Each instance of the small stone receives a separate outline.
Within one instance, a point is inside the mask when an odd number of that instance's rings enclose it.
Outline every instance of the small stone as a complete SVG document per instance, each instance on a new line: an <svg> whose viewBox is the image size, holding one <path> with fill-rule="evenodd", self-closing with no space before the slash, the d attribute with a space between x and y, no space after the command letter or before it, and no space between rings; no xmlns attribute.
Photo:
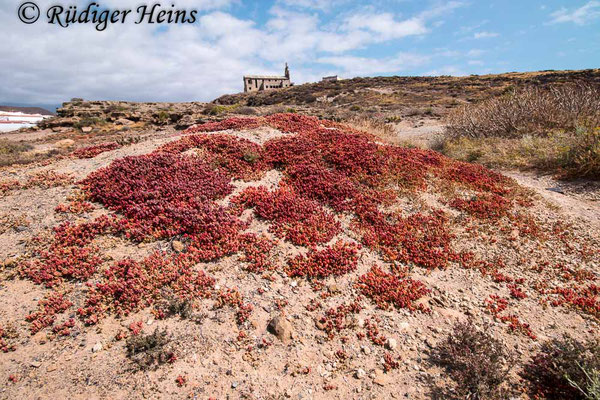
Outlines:
<svg viewBox="0 0 600 400"><path fill-rule="evenodd" d="M362 369L360 368L355 371L355 378L358 379L362 379L366 376L366 372Z"/></svg>
<svg viewBox="0 0 600 400"><path fill-rule="evenodd" d="M75 141L71 139L63 139L65 140L61 140L55 143L55 146L59 148L67 148L73 146L75 143Z"/></svg>
<svg viewBox="0 0 600 400"><path fill-rule="evenodd" d="M388 378L381 369L376 369L372 375L373 377L373 383L374 383L380 386L385 386L388 382Z"/></svg>
<svg viewBox="0 0 600 400"><path fill-rule="evenodd" d="M92 348L92 352L94 353L98 352L102 350L103 346L101 342L97 342Z"/></svg>
<svg viewBox="0 0 600 400"><path fill-rule="evenodd" d="M237 388L238 384L238 382L232 382L231 386L233 389Z"/></svg>
<svg viewBox="0 0 600 400"><path fill-rule="evenodd" d="M84 133L88 133L92 132L93 128L88 126L89 127L85 127L81 128L82 132Z"/></svg>
<svg viewBox="0 0 600 400"><path fill-rule="evenodd" d="M150 317L146 322L147 325L152 325L154 322L155 321L153 317Z"/></svg>
<svg viewBox="0 0 600 400"><path fill-rule="evenodd" d="M267 327L267 331L276 336L280 340L285 343L289 343L292 338L293 334L293 329L291 323L281 316L272 318Z"/></svg>
<svg viewBox="0 0 600 400"><path fill-rule="evenodd" d="M320 318L316 318L318 319L315 319L315 323L316 327L320 330L325 330L326 326L326 325Z"/></svg>
<svg viewBox="0 0 600 400"><path fill-rule="evenodd" d="M179 253L183 251L185 247L184 243L181 243L183 242L177 240L173 240L172 244L172 248L175 252Z"/></svg>
<svg viewBox="0 0 600 400"><path fill-rule="evenodd" d="M134 124L134 122L128 119L124 118L120 118L115 121L116 126L117 125L125 125L125 126Z"/></svg>
<svg viewBox="0 0 600 400"><path fill-rule="evenodd" d="M328 286L328 291L333 294L340 293L341 291L338 285L334 283Z"/></svg>
<svg viewBox="0 0 600 400"><path fill-rule="evenodd" d="M361 329L362 328L365 326L365 322L364 319L359 319L358 321L358 325Z"/></svg>
<svg viewBox="0 0 600 400"><path fill-rule="evenodd" d="M365 355L367 355L371 354L371 349L367 346L362 346L361 349Z"/></svg>
<svg viewBox="0 0 600 400"><path fill-rule="evenodd" d="M39 368L41 366L41 362L37 361L32 361L30 364L31 366L35 368Z"/></svg>
<svg viewBox="0 0 600 400"><path fill-rule="evenodd" d="M396 340L392 338L388 338L386 343L386 347L391 350L393 350L397 348L397 342Z"/></svg>
<svg viewBox="0 0 600 400"><path fill-rule="evenodd" d="M295 288L296 286L297 288L298 283L296 282L298 281L292 280L290 284L290 286Z"/></svg>
<svg viewBox="0 0 600 400"><path fill-rule="evenodd" d="M52 365L47 367L47 372L52 372L56 370L57 370L57 366L56 365Z"/></svg>

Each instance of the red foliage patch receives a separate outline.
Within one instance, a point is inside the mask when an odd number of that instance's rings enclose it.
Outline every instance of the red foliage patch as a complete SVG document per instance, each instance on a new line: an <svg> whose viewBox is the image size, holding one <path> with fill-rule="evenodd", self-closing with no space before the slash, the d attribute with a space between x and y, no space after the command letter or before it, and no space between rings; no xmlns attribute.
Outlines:
<svg viewBox="0 0 600 400"><path fill-rule="evenodd" d="M364 242L367 246L379 250L387 261L393 262L412 263L431 269L438 268L445 268L451 260L457 261L457 256L451 248L451 235L445 226L447 219L440 210L431 215L415 214L405 218L396 217L396 221L391 221L384 215L376 211L362 213L360 222L356 225L356 230L362 233Z"/></svg>
<svg viewBox="0 0 600 400"><path fill-rule="evenodd" d="M349 304L342 304L335 308L331 308L325 312L325 313L317 322L317 327L321 330L327 333L328 336L331 340L336 332L340 332L344 329L352 326L353 321L350 321L350 316L358 313L362 310L362 306L359 300L357 300Z"/></svg>
<svg viewBox="0 0 600 400"><path fill-rule="evenodd" d="M309 245L313 243L321 243L328 242L340 230L340 226L332 214L325 212L317 202L299 196L291 190L281 189L275 192L269 192L263 187L246 189L241 195L231 201L236 204L248 207L253 207L255 212L258 217L275 222L270 230L278 236L298 245Z"/></svg>
<svg viewBox="0 0 600 400"><path fill-rule="evenodd" d="M193 149L197 150L197 157L206 163L216 168L224 170L234 178L247 180L260 177L267 168L267 164L264 159L263 151L262 147L248 140L229 135L212 134L210 135L195 135L187 136L175 142L170 143L159 148L155 153L161 153L178 154Z"/></svg>
<svg viewBox="0 0 600 400"><path fill-rule="evenodd" d="M56 315L66 311L72 304L71 302L64 298L64 295L60 293L52 293L52 294L38 302L38 311L30 314L26 317L26 321L31 322L30 330L33 335L46 327L53 325L56 319Z"/></svg>
<svg viewBox="0 0 600 400"><path fill-rule="evenodd" d="M83 214L92 210L93 210L93 205L87 201L77 200L73 200L66 204L60 204L55 208L55 212L64 214L69 213L75 214L80 215L78 214Z"/></svg>
<svg viewBox="0 0 600 400"><path fill-rule="evenodd" d="M78 310L79 315L83 318L87 324L95 324L106 311L111 311L118 315L125 315L151 305L161 296L161 291L169 290L175 296L182 300L209 297L215 281L202 271L195 271L189 263L173 261L166 258L160 253L155 253L141 262L128 259L120 261L109 268L104 274L103 280L92 287L86 300L85 307Z"/></svg>
<svg viewBox="0 0 600 400"><path fill-rule="evenodd" d="M96 157L99 154L117 149L121 147L118 143L112 142L107 143L103 143L78 149L73 152L72 155L77 158L83 159Z"/></svg>
<svg viewBox="0 0 600 400"><path fill-rule="evenodd" d="M310 279L319 278L325 278L332 275L337 276L345 274L356 269L357 265L357 252L359 248L357 245L338 241L332 246L321 250L311 249L306 257L301 255L293 259L288 262L287 271L288 275L292 277L305 277Z"/></svg>
<svg viewBox="0 0 600 400"><path fill-rule="evenodd" d="M556 287L550 291L551 294L558 295L557 299L551 301L551 306L568 305L596 317L596 318L600 318L600 286L593 284L589 284L588 286L584 286L572 288L564 288Z"/></svg>
<svg viewBox="0 0 600 400"><path fill-rule="evenodd" d="M491 194L481 194L470 199L462 199L458 198L451 201L450 206L459 210L464 211L479 218L486 219L498 219L506 215L511 206L510 201L499 195L493 193Z"/></svg>
<svg viewBox="0 0 600 400"><path fill-rule="evenodd" d="M29 176L27 181L23 187L26 188L33 187L52 188L50 187L66 186L71 184L75 181L71 175L57 172L52 170L46 170L33 174Z"/></svg>
<svg viewBox="0 0 600 400"><path fill-rule="evenodd" d="M216 122L212 122L191 127L182 132L182 134L188 134L200 132L213 132L234 129L232 130L252 129L260 127L261 121L257 118L230 118L224 121Z"/></svg>
<svg viewBox="0 0 600 400"><path fill-rule="evenodd" d="M54 241L21 267L22 274L37 283L53 286L67 280L89 281L90 291L78 315L90 325L107 313L122 315L159 303L168 291L181 300L192 300L212 295L213 279L191 267L199 262L215 260L238 252L248 271L260 273L277 268L271 252L277 242L266 237L244 232L250 223L239 219L244 210L252 208L256 216L270 223L269 231L280 239L309 248L308 254L289 260L283 268L289 275L317 279L346 274L357 269L359 245L339 241L320 250L315 245L329 243L341 230L341 221L349 221L360 242L374 250L401 271L399 264L417 265L428 269L443 268L463 258L453 250L447 215L439 211L406 215L392 207L401 196L430 189L438 190L436 178L442 178L453 186L475 192L479 203L454 203L455 207L468 213L496 215L495 207L507 212L513 207L511 181L480 166L456 162L432 151L404 148L378 143L370 136L329 121L293 114L278 114L262 118L238 118L192 127L183 133L190 134L161 147L153 153L120 159L89 175L81 184L87 200L100 203L116 214L81 225L64 224L56 227ZM406 275L386 274L376 267L358 279L358 288L383 308L391 306L425 310L416 301L428 292L421 282L413 281ZM106 234L120 235L136 241L176 238L186 244L181 253L157 253L141 261L126 259L110 265L99 277L97 271L102 261L93 243L95 236ZM233 192L232 179L257 179L271 169L279 170L284 177L275 191L262 187L246 189L224 206L220 201ZM227 134L192 134L200 132L252 129L266 125L293 134L271 140L262 145ZM72 178L47 170L34 177L25 185L52 186L70 183ZM235 306L238 323L244 323L253 307L231 293L217 296L217 300ZM89 210L89 202L60 206L57 211L81 212ZM90 156L115 145L81 149L81 156ZM2 191L13 190L8 182Z"/></svg>
<svg viewBox="0 0 600 400"><path fill-rule="evenodd" d="M171 237L183 233L196 233L202 231L207 223L214 219L213 214L218 213L220 208L210 202L231 193L232 188L229 184L229 177L215 171L202 161L194 158L168 154L153 154L139 157L128 157L115 161L108 167L93 173L81 183L92 200L100 202L114 211L124 214L127 218L131 236L140 239L147 236L159 238Z"/></svg>
<svg viewBox="0 0 600 400"><path fill-rule="evenodd" d="M497 319L508 324L511 331L519 332L529 337L535 341L536 337L529 325L520 321L517 315L513 314L507 314L501 315L508 307L508 300L496 295L491 295L486 301L486 307L490 313Z"/></svg>
<svg viewBox="0 0 600 400"><path fill-rule="evenodd" d="M98 254L98 249L91 244L96 235L103 233L112 228L114 222L106 217L100 217L95 222L76 225L66 222L54 228L54 239L47 250L40 250L38 258L26 261L20 267L22 275L27 277L36 283L52 287L64 280L85 280L92 276L103 261Z"/></svg>
<svg viewBox="0 0 600 400"><path fill-rule="evenodd" d="M366 274L361 276L356 285L362 294L370 298L376 303L379 308L387 309L391 306L413 310L429 311L423 304L415 304L415 301L429 293L429 291L422 282L412 280L411 278L401 277L383 272L379 267L375 266Z"/></svg>

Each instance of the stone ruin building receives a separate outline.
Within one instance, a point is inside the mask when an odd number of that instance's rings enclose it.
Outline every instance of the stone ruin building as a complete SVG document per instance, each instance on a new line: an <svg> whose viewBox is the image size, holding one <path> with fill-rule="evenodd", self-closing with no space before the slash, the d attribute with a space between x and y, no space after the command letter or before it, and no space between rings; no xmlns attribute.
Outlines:
<svg viewBox="0 0 600 400"><path fill-rule="evenodd" d="M289 69L286 62L284 76L272 76L250 75L243 77L244 85L244 92L251 92L267 90L284 88L289 87L294 85L290 80L290 76Z"/></svg>

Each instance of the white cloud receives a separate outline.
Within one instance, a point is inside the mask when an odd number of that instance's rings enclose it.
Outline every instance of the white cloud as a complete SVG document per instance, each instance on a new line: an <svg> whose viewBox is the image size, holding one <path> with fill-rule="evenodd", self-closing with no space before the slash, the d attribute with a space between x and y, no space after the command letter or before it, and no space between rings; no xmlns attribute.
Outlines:
<svg viewBox="0 0 600 400"><path fill-rule="evenodd" d="M495 32L482 31L480 32L476 32L473 36L474 39L481 39L497 37L499 36L499 34Z"/></svg>
<svg viewBox="0 0 600 400"><path fill-rule="evenodd" d="M481 49L472 49L467 52L467 57L475 58L480 57L484 54L486 53L486 51Z"/></svg>
<svg viewBox="0 0 600 400"><path fill-rule="evenodd" d="M429 57L421 55L409 53L399 53L393 57L381 59L374 59L362 57L350 56L344 56L322 57L316 60L320 63L332 65L343 71L342 76L347 77L364 76L373 74L394 73L400 72L408 68L422 65L429 61Z"/></svg>
<svg viewBox="0 0 600 400"><path fill-rule="evenodd" d="M411 17L401 18L397 15L370 10L370 14L360 14L355 10L335 18L326 24L321 21L318 13L277 5L270 10L263 26L250 19L236 17L228 12L238 0L177 0L177 7L201 9L197 24L164 26L128 23L109 26L104 32L97 32L92 25L75 25L63 28L40 21L32 25L26 25L17 20L15 3L0 2L0 24L2 33L0 67L0 103L56 104L74 97L93 99L117 99L139 101L195 101L210 100L222 94L237 92L242 89L241 77L247 73L282 74L284 61L290 62L292 78L297 84L313 80L328 72L348 74L352 76L399 72L428 62L428 57L410 53L400 53L392 57L375 58L359 57L347 53L378 43L426 34L430 29L431 21L460 6L462 2L450 1ZM102 4L122 9L135 8L139 0L105 0ZM42 11L53 4L53 0L37 0ZM317 3L301 0L305 8ZM316 59L318 63L310 68L304 66Z"/></svg>
<svg viewBox="0 0 600 400"><path fill-rule="evenodd" d="M468 74L456 66L445 66L428 72L423 75L426 76L441 76L445 75L454 76L464 76L468 75Z"/></svg>
<svg viewBox="0 0 600 400"><path fill-rule="evenodd" d="M584 25L600 17L600 1L593 0L588 2L580 8L569 10L564 7L556 11L551 14L552 19L551 19L550 23L573 23L579 25Z"/></svg>
<svg viewBox="0 0 600 400"><path fill-rule="evenodd" d="M345 24L345 29L350 32L361 30L374 34L376 40L382 41L402 38L408 36L421 35L428 32L423 19L417 17L399 21L396 20L393 15L389 13L373 14L366 15L361 13L348 18Z"/></svg>
<svg viewBox="0 0 600 400"><path fill-rule="evenodd" d="M320 0L280 0L279 3L288 7L296 8L301 9L312 9L327 12L340 5L344 3L348 2L348 0L330 0L326 1Z"/></svg>

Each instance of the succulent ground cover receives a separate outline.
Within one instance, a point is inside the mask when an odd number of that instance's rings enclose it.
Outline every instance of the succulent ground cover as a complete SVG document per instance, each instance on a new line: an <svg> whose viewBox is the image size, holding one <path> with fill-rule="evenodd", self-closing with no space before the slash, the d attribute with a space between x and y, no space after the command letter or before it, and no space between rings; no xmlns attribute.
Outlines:
<svg viewBox="0 0 600 400"><path fill-rule="evenodd" d="M63 340L74 332L98 330L113 320L124 320L146 312L158 320L189 319L189 324L201 323L206 313L230 313L238 333L235 338L247 362L254 365L273 343L263 337L254 339L253 315L266 307L261 301L270 283L285 279L303 287L274 299L274 311L284 316L301 291L303 308L327 342L333 346L337 364L349 366L354 358L346 345L356 342L376 347L384 375L399 370L400 351L391 339L385 315L432 316L444 301L430 278L458 270L496 289L479 299L479 311L519 341L535 342L541 332L534 319L524 317L518 312L524 305L570 312L594 322L600 318L600 293L594 263L600 254L597 240L577 236L571 227L558 218L542 218L535 209L540 200L508 178L478 165L452 160L436 152L381 143L375 138L335 122L294 114L276 114L268 117L236 118L190 127L183 135L144 154L115 159L75 183L74 190L54 208L59 223L27 242L27 251L12 268L19 278L36 285L45 294L25 318L30 334L45 334L51 340ZM21 190L43 187L62 188L73 184L70 176L50 170L24 180L6 181L0 187L4 197ZM152 246L153 250L142 256L112 257L103 245L107 240L119 241L125 246ZM244 133L261 128L276 129L281 135L259 144ZM1 349L12 350L15 342L0 331ZM117 339L138 335L143 326L118 332ZM228 279L238 263L241 279ZM144 359L140 345L128 352ZM168 359L175 364L178 354L175 348ZM274 171L279 180L265 184ZM148 364L162 364L162 360L150 357ZM87 149L82 158L101 149Z"/></svg>

